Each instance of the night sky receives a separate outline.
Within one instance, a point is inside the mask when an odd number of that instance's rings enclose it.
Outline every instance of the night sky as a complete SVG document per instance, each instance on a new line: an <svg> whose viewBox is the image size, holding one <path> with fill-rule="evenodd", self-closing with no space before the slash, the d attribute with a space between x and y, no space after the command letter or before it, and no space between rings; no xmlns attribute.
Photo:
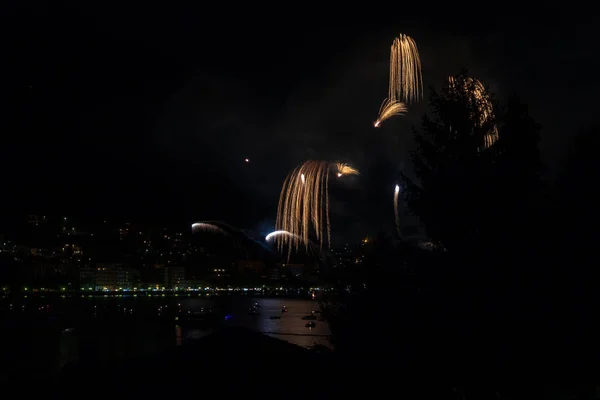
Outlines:
<svg viewBox="0 0 600 400"><path fill-rule="evenodd" d="M401 169L410 173L411 126L417 124L428 106L426 100L410 108L408 115L387 120L379 130L371 127L381 102L387 93L389 46L400 32L415 38L422 60L425 87L439 87L447 77L465 67L494 91L501 100L516 90L530 107L530 112L543 126L541 149L549 178L560 173L560 156L575 130L592 123L596 112L593 99L599 85L593 76L600 68L592 17L560 18L559 12L541 11L526 17L484 17L476 24L473 16L428 18L402 14L394 21L338 19L317 21L274 19L263 13L259 17L210 13L200 10L131 9L103 10L89 6L51 7L37 6L6 9L2 19L2 155L1 160L3 213L27 213L111 215L143 219L224 220L241 227L267 231L273 228L280 187L287 172L307 158L346 161L361 171L361 177L350 177L331 188L332 231L349 239L393 227L392 192Z"/></svg>

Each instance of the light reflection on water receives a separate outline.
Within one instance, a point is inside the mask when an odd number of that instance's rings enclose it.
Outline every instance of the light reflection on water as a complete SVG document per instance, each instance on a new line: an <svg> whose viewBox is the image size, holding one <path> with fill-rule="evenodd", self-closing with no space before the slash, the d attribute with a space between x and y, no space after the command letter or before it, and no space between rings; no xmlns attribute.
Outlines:
<svg viewBox="0 0 600 400"><path fill-rule="evenodd" d="M0 349L7 357L7 361L15 360L18 369L34 369L40 372L58 371L66 364L79 360L125 359L141 355L155 354L210 334L212 329L192 326L159 316L167 310L172 313L182 313L198 311L205 307L228 314L228 319L220 322L225 326L243 326L304 347L317 344L329 345L329 330L326 322L317 320L315 328L306 328L307 321L300 318L318 309L318 302L309 300L282 298L259 298L226 296L220 297L193 297L113 298L100 296L86 300L76 306L76 315L63 324L39 329L36 325L25 322L12 323L11 334L0 342ZM257 315L250 315L249 310L254 304L258 304ZM34 304L27 303L27 307L42 313ZM0 378L6 373L0 367ZM281 311L286 305L288 312Z"/></svg>
<svg viewBox="0 0 600 400"><path fill-rule="evenodd" d="M310 329L305 326L308 321L302 319L303 316L310 315L312 311L318 311L318 303L312 300L281 298L253 298L249 297L227 298L222 299L206 298L183 298L179 300L183 308L195 311L205 307L224 307L228 312L227 326L242 326L305 347L312 346L316 344L328 346L329 342L328 336L330 332L326 321L316 321L316 326ZM249 310L255 303L259 304L257 309L258 315L250 315ZM196 339L200 333L196 330L186 332L189 339L191 334ZM287 312L280 311L285 305ZM272 315L281 319L271 319ZM219 301L224 299L224 304Z"/></svg>
<svg viewBox="0 0 600 400"><path fill-rule="evenodd" d="M175 328L175 344L178 346L182 344L183 343L182 338L182 330L180 325L176 325Z"/></svg>
<svg viewBox="0 0 600 400"><path fill-rule="evenodd" d="M308 321L302 319L303 316L310 315L312 311L318 311L318 303L314 301L295 299L257 299L259 315L254 316L247 313L242 314L231 319L231 325L243 326L298 345L305 347L312 346L316 344L325 345L329 344L328 338L329 330L327 323L323 321L316 321L316 326L312 328L308 328L305 326ZM288 312L281 312L283 306L287 307ZM271 316L280 317L280 319L270 319Z"/></svg>

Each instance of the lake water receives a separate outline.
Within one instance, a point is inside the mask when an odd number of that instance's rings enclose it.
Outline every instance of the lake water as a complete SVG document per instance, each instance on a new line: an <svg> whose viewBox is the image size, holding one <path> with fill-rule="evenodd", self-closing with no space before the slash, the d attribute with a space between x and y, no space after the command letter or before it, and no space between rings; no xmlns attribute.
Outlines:
<svg viewBox="0 0 600 400"><path fill-rule="evenodd" d="M3 332L0 346L3 362L0 366L0 381L25 371L41 376L57 376L66 363L78 361L88 362L126 359L137 356L155 354L203 337L224 326L242 326L305 347L316 345L329 345L329 328L326 321L316 321L316 327L306 328L307 321L301 318L319 309L317 301L295 298L258 298L225 295L208 297L166 296L113 297L95 296L79 299L49 299L41 297L7 300L2 305L2 319L0 323ZM187 323L184 316L210 308L215 316L215 322L205 326ZM256 315L251 315L249 309L256 303ZM288 311L282 312L284 305Z"/></svg>

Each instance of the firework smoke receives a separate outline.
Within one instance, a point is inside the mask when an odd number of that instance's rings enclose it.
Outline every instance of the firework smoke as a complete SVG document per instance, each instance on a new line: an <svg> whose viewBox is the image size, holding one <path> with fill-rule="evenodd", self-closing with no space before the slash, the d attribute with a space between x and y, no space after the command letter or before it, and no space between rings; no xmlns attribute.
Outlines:
<svg viewBox="0 0 600 400"><path fill-rule="evenodd" d="M253 241L245 232L222 221L203 221L192 224L192 233L199 233L203 232L213 234L218 234L232 238L234 248L243 250L247 252L246 242Z"/></svg>

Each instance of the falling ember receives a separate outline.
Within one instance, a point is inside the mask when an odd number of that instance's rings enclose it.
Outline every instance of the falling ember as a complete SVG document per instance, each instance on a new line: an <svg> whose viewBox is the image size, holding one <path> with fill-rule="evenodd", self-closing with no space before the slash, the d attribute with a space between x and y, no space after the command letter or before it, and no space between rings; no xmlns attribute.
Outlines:
<svg viewBox="0 0 600 400"><path fill-rule="evenodd" d="M476 124L480 128L491 122L495 117L492 103L483 84L477 79L469 77L462 79L462 83L456 82L459 80L449 76L449 89L456 92L460 91L468 96L469 103L476 108L473 117L477 119ZM494 124L484 136L482 149L488 149L496 142L499 136L497 126Z"/></svg>

